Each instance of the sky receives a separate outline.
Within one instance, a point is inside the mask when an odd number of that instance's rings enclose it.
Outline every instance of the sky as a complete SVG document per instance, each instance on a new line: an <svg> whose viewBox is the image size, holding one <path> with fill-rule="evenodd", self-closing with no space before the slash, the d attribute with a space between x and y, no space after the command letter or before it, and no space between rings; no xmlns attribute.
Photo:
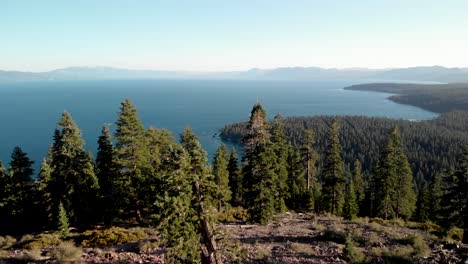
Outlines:
<svg viewBox="0 0 468 264"><path fill-rule="evenodd" d="M54 0L0 0L0 70L43 71L72 66L106 66L137 69L208 71L228 71L264 68L303 66L316 66L330 68L347 68L351 67L386 68L440 65L448 67L468 67L468 0L307 0L165 0L76 0L72 1Z"/></svg>

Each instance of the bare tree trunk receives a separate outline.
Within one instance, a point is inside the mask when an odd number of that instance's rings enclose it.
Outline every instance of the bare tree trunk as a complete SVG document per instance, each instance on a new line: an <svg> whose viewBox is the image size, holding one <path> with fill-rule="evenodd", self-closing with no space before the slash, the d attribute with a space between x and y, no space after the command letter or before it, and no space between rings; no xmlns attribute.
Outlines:
<svg viewBox="0 0 468 264"><path fill-rule="evenodd" d="M195 188L197 193L198 203L198 216L200 220L200 231L202 238L202 242L207 252L202 251L202 263L207 264L222 264L221 260L217 254L216 242L214 241L212 232L211 232L209 224L205 218L205 212L203 206L203 196L200 190L200 185L198 181L195 184Z"/></svg>

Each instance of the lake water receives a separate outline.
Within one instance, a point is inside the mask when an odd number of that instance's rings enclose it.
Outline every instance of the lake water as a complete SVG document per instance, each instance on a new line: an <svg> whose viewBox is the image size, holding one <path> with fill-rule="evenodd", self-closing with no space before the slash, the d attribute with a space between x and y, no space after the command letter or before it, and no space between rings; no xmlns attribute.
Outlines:
<svg viewBox="0 0 468 264"><path fill-rule="evenodd" d="M361 115L421 120L435 118L436 114L415 107L393 103L387 99L388 94L342 90L343 87L361 82L343 81L338 82L246 81L155 80L100 81L32 82L0 84L0 158L6 165L9 161L12 149L18 144L36 163L34 168L38 168L52 141L53 132L62 112L69 111L82 131L87 148L95 154L97 138L104 123L112 123L116 121L121 101L125 98L130 98L137 108L145 126L150 126L169 129L178 137L185 127L192 127L199 137L202 144L211 158L220 143L219 139L213 136L224 124L248 119L253 104L258 100L263 104L270 118L279 113L285 116L330 115Z"/></svg>

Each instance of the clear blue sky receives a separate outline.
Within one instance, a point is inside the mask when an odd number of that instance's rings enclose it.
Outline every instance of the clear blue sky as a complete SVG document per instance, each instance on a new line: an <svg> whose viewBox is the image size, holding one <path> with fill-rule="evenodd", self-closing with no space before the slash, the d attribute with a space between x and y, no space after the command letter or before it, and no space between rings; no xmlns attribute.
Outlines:
<svg viewBox="0 0 468 264"><path fill-rule="evenodd" d="M380 68L425 65L440 65L452 67L468 66L468 0L332 0L328 1L274 0L169 0L165 1L147 0L143 1L129 0L1 0L0 5L0 70L41 71L70 66L108 66L139 69L194 70L196 71L239 70L255 67L268 68L284 66L358 67Z"/></svg>

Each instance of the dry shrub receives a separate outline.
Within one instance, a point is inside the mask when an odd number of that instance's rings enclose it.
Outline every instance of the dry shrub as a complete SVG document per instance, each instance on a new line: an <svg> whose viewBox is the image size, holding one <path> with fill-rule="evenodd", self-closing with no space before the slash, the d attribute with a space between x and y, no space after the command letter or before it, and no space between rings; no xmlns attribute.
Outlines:
<svg viewBox="0 0 468 264"><path fill-rule="evenodd" d="M408 264L413 263L412 257L414 251L412 247L410 246L400 246L402 245L394 247L390 250L386 247L383 251L382 256L385 262L391 264L395 263Z"/></svg>
<svg viewBox="0 0 468 264"><path fill-rule="evenodd" d="M30 249L40 249L46 247L54 246L59 245L62 241L59 234L53 233L43 233L36 236L31 240L27 240L23 245L23 248Z"/></svg>
<svg viewBox="0 0 468 264"><path fill-rule="evenodd" d="M8 236L0 236L0 250L6 250L10 248L16 243L16 239L14 237Z"/></svg>
<svg viewBox="0 0 468 264"><path fill-rule="evenodd" d="M52 258L56 260L60 263L80 263L83 252L81 248L75 246L72 242L68 241L67 241L60 244L56 247L50 252Z"/></svg>
<svg viewBox="0 0 468 264"><path fill-rule="evenodd" d="M445 238L446 241L449 242L453 243L454 242L456 243L461 241L463 237L463 234L464 230L460 228L455 227L451 227L447 232L447 234Z"/></svg>
<svg viewBox="0 0 468 264"><path fill-rule="evenodd" d="M431 253L431 249L421 235L415 235L409 238L412 246L414 250L414 256L417 257L428 257Z"/></svg>
<svg viewBox="0 0 468 264"><path fill-rule="evenodd" d="M272 253L270 248L266 247L258 247L256 250L255 255L255 259L258 260L265 260L272 256L271 255Z"/></svg>
<svg viewBox="0 0 468 264"><path fill-rule="evenodd" d="M325 230L327 228L324 225L315 223L316 224L312 224L311 226L311 230L318 231L320 232Z"/></svg>
<svg viewBox="0 0 468 264"><path fill-rule="evenodd" d="M369 246L373 246L378 245L378 244L380 241L380 237L375 233L370 233L368 237L367 236L365 244Z"/></svg>
<svg viewBox="0 0 468 264"><path fill-rule="evenodd" d="M301 243L290 243L289 245L288 243L288 248L293 252L299 254L309 255L313 255L315 252L313 248L310 245Z"/></svg>
<svg viewBox="0 0 468 264"><path fill-rule="evenodd" d="M141 240L143 241L139 241L137 247L139 252L148 252L158 248L159 247L159 243L157 241L145 240Z"/></svg>
<svg viewBox="0 0 468 264"><path fill-rule="evenodd" d="M384 229L384 227L378 223L376 222L372 222L368 224L368 228L372 231L377 232L382 232Z"/></svg>
<svg viewBox="0 0 468 264"><path fill-rule="evenodd" d="M331 225L327 227L322 236L322 239L335 242L335 243L344 244L346 240L346 233L342 225Z"/></svg>
<svg viewBox="0 0 468 264"><path fill-rule="evenodd" d="M240 207L234 207L230 208L218 213L217 219L221 222L234 222L239 221L244 222L248 219L248 214L247 210L242 207L238 206Z"/></svg>
<svg viewBox="0 0 468 264"><path fill-rule="evenodd" d="M147 237L147 233L140 228L126 229L118 227L112 227L108 229L98 230L92 230L84 232L83 235L87 238L80 243L84 247L96 247L101 248L119 244L134 242L143 239Z"/></svg>

